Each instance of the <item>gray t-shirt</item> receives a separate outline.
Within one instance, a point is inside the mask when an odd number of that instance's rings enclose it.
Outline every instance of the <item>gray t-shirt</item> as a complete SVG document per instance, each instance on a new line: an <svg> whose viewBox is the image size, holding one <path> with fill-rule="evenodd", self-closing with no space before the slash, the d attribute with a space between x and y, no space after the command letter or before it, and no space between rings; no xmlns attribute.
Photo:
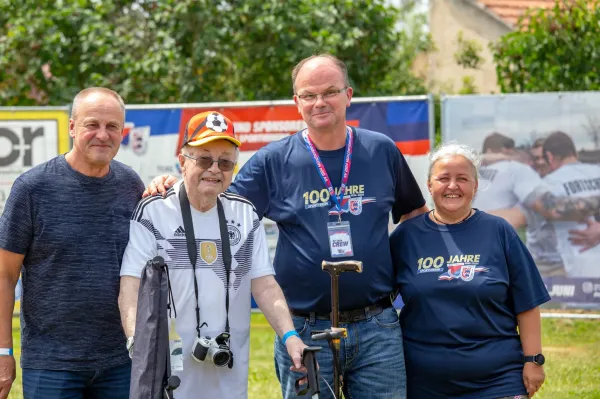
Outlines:
<svg viewBox="0 0 600 399"><path fill-rule="evenodd" d="M25 368L82 371L114 367L129 362L117 301L119 291L120 267L129 236L129 219L144 189L143 182L133 170L118 161L111 161L109 174L101 178L88 177L72 169L61 155L24 173L15 181L0 220L0 247L11 252L25 254L22 276L23 288L21 303L21 317L22 345L21 366Z"/></svg>

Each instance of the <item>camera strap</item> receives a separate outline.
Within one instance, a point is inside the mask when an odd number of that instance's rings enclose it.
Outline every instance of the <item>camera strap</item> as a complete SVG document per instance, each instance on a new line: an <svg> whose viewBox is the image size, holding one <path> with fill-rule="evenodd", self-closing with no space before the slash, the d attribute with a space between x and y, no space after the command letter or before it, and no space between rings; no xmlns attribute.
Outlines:
<svg viewBox="0 0 600 399"><path fill-rule="evenodd" d="M196 310L197 332L199 338L201 336L200 331L201 327L200 322L200 315L198 287L196 273L195 273L198 251L196 243L192 218L191 213L191 207L184 184L182 183L180 187L179 196L187 245L188 256L192 266L194 283L194 290L196 301ZM229 319L228 317L229 309L229 290L231 266L232 259L227 222L225 218L223 206L219 198L217 198L217 208L222 246L222 255L226 273L226 303L226 321L225 332L230 333Z"/></svg>

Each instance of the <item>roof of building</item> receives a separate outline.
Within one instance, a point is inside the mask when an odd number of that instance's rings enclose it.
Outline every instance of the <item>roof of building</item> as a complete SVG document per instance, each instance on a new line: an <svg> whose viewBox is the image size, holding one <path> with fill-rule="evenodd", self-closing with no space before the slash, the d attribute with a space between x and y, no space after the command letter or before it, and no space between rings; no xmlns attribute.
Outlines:
<svg viewBox="0 0 600 399"><path fill-rule="evenodd" d="M484 6L489 11L490 11L511 26L516 26L518 20L529 8L550 8L554 6L556 0L478 0L478 2Z"/></svg>

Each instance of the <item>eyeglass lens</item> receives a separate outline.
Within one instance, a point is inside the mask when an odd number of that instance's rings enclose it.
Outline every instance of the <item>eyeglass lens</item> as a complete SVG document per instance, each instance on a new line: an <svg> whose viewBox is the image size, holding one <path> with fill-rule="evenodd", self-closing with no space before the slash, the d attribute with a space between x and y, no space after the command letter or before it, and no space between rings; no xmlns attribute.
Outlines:
<svg viewBox="0 0 600 399"><path fill-rule="evenodd" d="M197 166L203 169L207 169L211 167L214 162L218 162L218 166L221 171L229 171L233 170L235 166L234 162L229 160L223 159L214 160L210 157L205 157L201 156L196 159Z"/></svg>

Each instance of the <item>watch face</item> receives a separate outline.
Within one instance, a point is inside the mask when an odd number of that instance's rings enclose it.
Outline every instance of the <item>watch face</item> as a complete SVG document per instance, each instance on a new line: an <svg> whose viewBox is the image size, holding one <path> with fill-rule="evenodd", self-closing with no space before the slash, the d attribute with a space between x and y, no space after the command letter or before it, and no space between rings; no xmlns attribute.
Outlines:
<svg viewBox="0 0 600 399"><path fill-rule="evenodd" d="M534 362L539 365L541 366L542 365L545 363L545 359L544 355L540 353L541 354L537 354L534 358Z"/></svg>

